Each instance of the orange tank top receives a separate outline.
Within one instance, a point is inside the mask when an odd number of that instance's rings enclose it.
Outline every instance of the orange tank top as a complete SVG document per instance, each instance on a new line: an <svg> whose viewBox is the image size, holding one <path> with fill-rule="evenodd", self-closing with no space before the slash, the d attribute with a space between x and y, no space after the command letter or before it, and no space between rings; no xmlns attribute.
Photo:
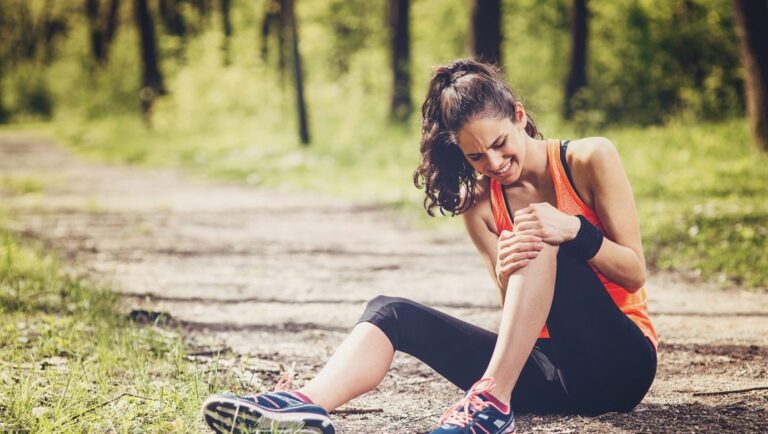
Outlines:
<svg viewBox="0 0 768 434"><path fill-rule="evenodd" d="M567 176L560 158L560 142L556 140L549 140L547 144L548 159L550 171L555 188L557 209L569 215L581 214L604 233L604 228L596 213L583 202L574 189ZM633 293L609 280L601 273L592 267L613 300L623 313L629 317L652 342L654 346L658 346L657 335L648 315L646 290L642 288ZM513 224L505 206L504 192L501 183L494 179L490 179L491 193L491 205L494 218L498 231L512 230ZM549 338L548 328L545 326L539 337L544 339Z"/></svg>

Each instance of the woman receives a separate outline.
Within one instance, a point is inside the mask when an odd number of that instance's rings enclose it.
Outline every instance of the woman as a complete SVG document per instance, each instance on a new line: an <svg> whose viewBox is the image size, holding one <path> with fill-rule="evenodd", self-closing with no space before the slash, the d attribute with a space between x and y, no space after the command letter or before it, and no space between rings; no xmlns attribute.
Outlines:
<svg viewBox="0 0 768 434"><path fill-rule="evenodd" d="M335 432L327 412L380 384L397 349L419 358L467 393L444 414L435 433L514 433L513 409L537 412L594 413L629 411L641 401L655 377L657 336L647 314L644 285L645 265L632 191L615 147L603 137L569 141L542 140L533 121L494 67L472 60L460 60L435 70L422 111L421 162L414 174L415 184L426 189L425 207L432 216L434 209L462 216L468 232L500 290L502 317L498 335L406 299L380 296L370 301L361 319L317 377L298 390L284 390L248 397L216 394L204 403L205 420L218 432L230 432L230 428L277 426L327 434Z"/></svg>

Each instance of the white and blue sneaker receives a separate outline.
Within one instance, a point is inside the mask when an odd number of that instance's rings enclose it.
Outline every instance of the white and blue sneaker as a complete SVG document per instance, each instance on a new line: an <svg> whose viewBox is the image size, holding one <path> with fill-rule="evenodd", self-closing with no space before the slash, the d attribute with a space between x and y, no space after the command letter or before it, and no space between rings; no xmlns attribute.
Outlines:
<svg viewBox="0 0 768 434"><path fill-rule="evenodd" d="M335 428L327 411L299 392L281 390L285 378L281 378L275 391L251 396L238 396L228 393L213 395L202 404L203 417L210 428L218 434L324 434L335 434Z"/></svg>
<svg viewBox="0 0 768 434"><path fill-rule="evenodd" d="M515 434L514 416L511 410L488 393L495 385L493 378L487 377L476 382L463 398L445 412L439 422L440 426L429 434Z"/></svg>

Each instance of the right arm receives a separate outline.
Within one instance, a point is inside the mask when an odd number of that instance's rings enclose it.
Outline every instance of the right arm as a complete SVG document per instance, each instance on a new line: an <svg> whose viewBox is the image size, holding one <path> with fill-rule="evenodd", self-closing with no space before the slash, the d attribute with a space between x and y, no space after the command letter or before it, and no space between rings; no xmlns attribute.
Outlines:
<svg viewBox="0 0 768 434"><path fill-rule="evenodd" d="M500 297L502 306L505 298L510 275L521 268L525 267L538 253L543 247L541 239L533 235L517 234L513 236L513 232L505 231L499 234L492 216L489 195L486 188L480 188L477 194L477 201L474 206L462 214L463 220L467 231L500 292Z"/></svg>

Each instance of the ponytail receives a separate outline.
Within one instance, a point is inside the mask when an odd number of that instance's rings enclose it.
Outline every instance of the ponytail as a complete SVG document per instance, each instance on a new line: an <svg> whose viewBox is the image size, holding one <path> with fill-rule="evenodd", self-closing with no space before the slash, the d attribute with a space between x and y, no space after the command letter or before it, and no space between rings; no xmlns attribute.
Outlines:
<svg viewBox="0 0 768 434"><path fill-rule="evenodd" d="M456 134L467 121L478 115L514 119L515 109L518 99L506 83L500 70L492 65L469 59L463 59L435 69L429 85L427 95L422 106L422 137L420 147L421 159L413 175L414 186L425 189L424 207L430 216L434 216L434 209L438 207L442 214L458 215L466 211L476 203L475 193L477 180L476 173L455 141ZM525 126L526 134L535 138L542 137L530 115Z"/></svg>

